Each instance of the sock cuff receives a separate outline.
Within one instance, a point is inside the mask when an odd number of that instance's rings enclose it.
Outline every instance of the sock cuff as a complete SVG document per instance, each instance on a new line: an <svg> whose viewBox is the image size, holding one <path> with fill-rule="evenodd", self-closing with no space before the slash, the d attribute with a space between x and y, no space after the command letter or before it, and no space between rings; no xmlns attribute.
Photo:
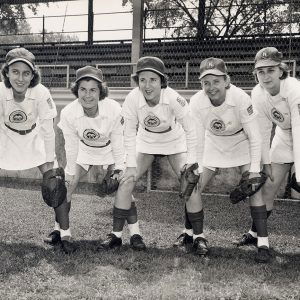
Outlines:
<svg viewBox="0 0 300 300"><path fill-rule="evenodd" d="M267 218L267 214L266 205L262 205L264 206L250 206L250 210L251 216L253 219L265 219Z"/></svg>
<svg viewBox="0 0 300 300"><path fill-rule="evenodd" d="M187 212L187 215L190 221L191 222L199 220L203 220L204 218L204 212L202 209L201 211L193 213Z"/></svg>
<svg viewBox="0 0 300 300"><path fill-rule="evenodd" d="M121 209L114 206L113 209L113 216L117 218L124 219L125 217L125 220L128 216L130 209Z"/></svg>

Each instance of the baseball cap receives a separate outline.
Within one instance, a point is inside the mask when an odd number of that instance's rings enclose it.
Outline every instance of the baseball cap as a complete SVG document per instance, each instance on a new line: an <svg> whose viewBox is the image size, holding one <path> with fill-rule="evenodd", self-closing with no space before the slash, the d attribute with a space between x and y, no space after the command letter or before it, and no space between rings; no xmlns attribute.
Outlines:
<svg viewBox="0 0 300 300"><path fill-rule="evenodd" d="M199 79L201 79L205 76L210 74L213 75L219 76L226 75L227 73L227 69L225 63L222 59L211 57L202 61L200 65L200 74Z"/></svg>
<svg viewBox="0 0 300 300"><path fill-rule="evenodd" d="M135 74L133 74L133 76L143 71L151 71L160 75L164 77L166 77L165 70L165 66L162 60L156 57L146 56L148 57L143 57L138 60L137 65L137 69Z"/></svg>
<svg viewBox="0 0 300 300"><path fill-rule="evenodd" d="M91 66L86 66L82 68L81 68L76 71L76 78L75 82L77 82L83 78L91 78L101 83L103 82L103 75L101 70Z"/></svg>
<svg viewBox="0 0 300 300"><path fill-rule="evenodd" d="M35 68L35 57L31 52L24 48L17 48L10 50L6 55L6 56L5 60L8 66L16 62L20 62L19 61L26 63L33 71Z"/></svg>
<svg viewBox="0 0 300 300"><path fill-rule="evenodd" d="M278 66L282 61L283 56L281 52L280 52L274 47L267 47L258 51L255 57L255 68L274 66Z"/></svg>

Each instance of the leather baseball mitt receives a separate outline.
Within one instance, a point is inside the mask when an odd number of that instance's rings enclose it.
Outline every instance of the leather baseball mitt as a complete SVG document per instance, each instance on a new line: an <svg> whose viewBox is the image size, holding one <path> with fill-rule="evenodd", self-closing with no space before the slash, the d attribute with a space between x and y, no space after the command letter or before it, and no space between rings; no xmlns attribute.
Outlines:
<svg viewBox="0 0 300 300"><path fill-rule="evenodd" d="M258 191L259 191L265 182L267 178L266 174L262 172L260 172L261 177L256 177L249 179L249 175L251 174L247 171L242 174L242 177L238 185L235 189L230 192L230 200L232 204L235 204L253 195Z"/></svg>
<svg viewBox="0 0 300 300"><path fill-rule="evenodd" d="M48 206L55 208L61 205L63 201L64 201L66 197L67 191L65 183L65 176L64 169L60 167L58 168L49 170L43 174L43 179L41 187L42 195L43 199Z"/></svg>
<svg viewBox="0 0 300 300"><path fill-rule="evenodd" d="M121 174L121 170L115 170L111 171L107 171L107 173L102 182L99 186L98 193L99 196L103 196L112 194L113 193L118 190L119 185L118 176L114 176L117 175Z"/></svg>

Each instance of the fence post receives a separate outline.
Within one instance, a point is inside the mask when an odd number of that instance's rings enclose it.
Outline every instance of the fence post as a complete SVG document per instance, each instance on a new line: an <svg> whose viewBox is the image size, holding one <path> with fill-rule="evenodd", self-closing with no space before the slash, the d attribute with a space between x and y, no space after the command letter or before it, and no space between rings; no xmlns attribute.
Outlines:
<svg viewBox="0 0 300 300"><path fill-rule="evenodd" d="M45 39L45 17L43 14L42 22L43 20L42 27L42 43L44 47Z"/></svg>
<svg viewBox="0 0 300 300"><path fill-rule="evenodd" d="M185 80L185 88L188 88L189 74L189 61L186 61L186 65Z"/></svg>

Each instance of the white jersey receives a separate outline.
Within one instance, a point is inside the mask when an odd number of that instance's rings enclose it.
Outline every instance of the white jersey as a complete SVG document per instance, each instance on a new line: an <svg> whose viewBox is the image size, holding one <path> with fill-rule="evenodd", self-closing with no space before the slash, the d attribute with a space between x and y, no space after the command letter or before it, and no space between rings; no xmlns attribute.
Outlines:
<svg viewBox="0 0 300 300"><path fill-rule="evenodd" d="M67 163L65 172L74 176L76 163L80 165L106 165L115 164L115 168L125 170L124 164L125 156L123 142L123 125L124 121L121 117L121 107L116 101L109 98L98 101L98 107L99 115L93 118L87 117L84 113L83 107L77 99L72 102L62 109L59 122L58 127L62 129L64 135Z"/></svg>
<svg viewBox="0 0 300 300"><path fill-rule="evenodd" d="M262 161L265 165L271 162L278 163L286 163L295 162L296 177L298 182L300 182L300 83L297 79L290 77L280 81L280 91L278 95L272 96L258 84L252 91L252 97L253 103L256 107L259 113L259 119L261 132L263 140L262 157ZM276 124L276 128L275 135L272 141L272 146L270 152L270 140L272 127L272 123Z"/></svg>
<svg viewBox="0 0 300 300"><path fill-rule="evenodd" d="M229 89L226 90L226 97L224 103L218 107L213 106L209 98L203 90L199 91L195 95L191 97L190 104L191 112L196 123L197 133L197 157L198 163L206 167L223 168L233 167L250 164L250 172L260 172L261 148L261 140L256 119L257 114L252 106L250 97L241 89L231 84Z"/></svg>
<svg viewBox="0 0 300 300"><path fill-rule="evenodd" d="M159 103L155 107L150 107L147 103L141 91L137 87L128 94L122 107L122 114L125 120L125 125L124 140L127 156L126 163L128 167L136 167L136 152L151 154L158 154L169 155L178 153L187 152L187 163L196 163L196 130L192 121L188 105L185 99L180 96L176 91L168 87L161 90L160 99Z"/></svg>
<svg viewBox="0 0 300 300"><path fill-rule="evenodd" d="M25 95L25 99L21 102L15 102L12 88L6 88L3 82L0 85L0 168L8 170L22 170L32 168L43 164L48 161L54 161L55 151L55 138L53 126L49 127L43 125L45 121L49 121L56 117L57 113L55 104L48 89L44 86L40 84L32 88L28 88Z"/></svg>

